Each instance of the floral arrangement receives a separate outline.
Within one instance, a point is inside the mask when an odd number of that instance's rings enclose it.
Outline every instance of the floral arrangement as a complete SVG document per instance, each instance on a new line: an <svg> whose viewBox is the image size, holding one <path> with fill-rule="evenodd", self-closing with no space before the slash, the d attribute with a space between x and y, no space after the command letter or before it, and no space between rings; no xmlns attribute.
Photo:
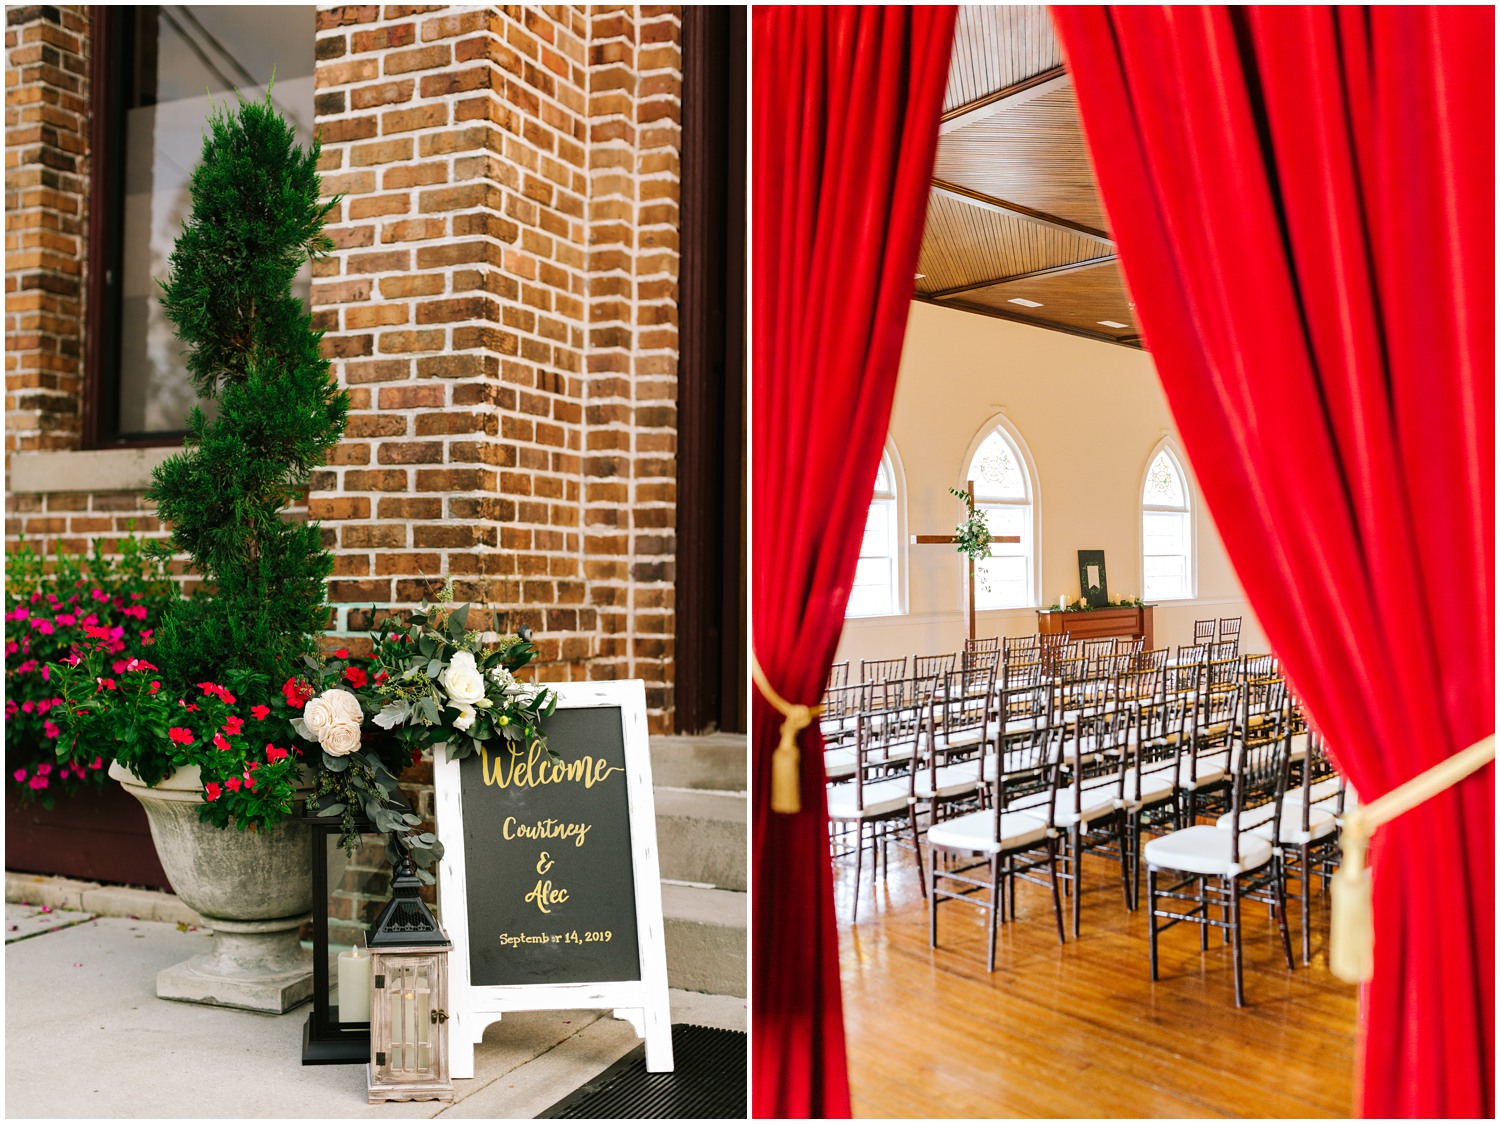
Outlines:
<svg viewBox="0 0 1500 1124"><path fill-rule="evenodd" d="M291 720L298 738L321 748L323 765L308 803L323 816L341 816L341 840L350 850L358 843L357 816L361 812L379 831L401 835L405 850L422 873L443 853L434 835L414 830L420 822L400 802L394 775L402 763L416 760L424 750L442 743L453 758L467 757L486 743L531 742L547 750L542 721L554 711L557 698L548 688L516 681L514 673L535 658L536 650L525 630L485 645L480 631L467 629L468 605L453 607L451 582L440 592L438 605L408 614L405 620L389 615L375 629L373 654L362 659L341 648L328 661L307 660L307 673L288 680L282 688L286 706L301 713Z"/></svg>
<svg viewBox="0 0 1500 1124"><path fill-rule="evenodd" d="M59 546L50 560L23 541L7 553L5 606L6 656L5 748L8 782L28 801L52 808L57 796L100 787L110 758L104 754L83 754L68 762L60 761L56 746L63 733L58 710L65 702L50 666L89 644L98 644L104 656L101 667L116 676L133 660L146 658L165 606L181 594L163 562L151 556L142 540L129 534L117 540L94 540L87 556L71 554Z"/></svg>
<svg viewBox="0 0 1500 1124"><path fill-rule="evenodd" d="M954 540L957 552L968 556L976 564L992 556L991 533L985 514L974 506L971 496L966 490L950 488L950 493L965 503L967 518L955 527ZM984 571L980 570L977 574L980 585L987 593L990 589Z"/></svg>
<svg viewBox="0 0 1500 1124"><path fill-rule="evenodd" d="M1059 604L1065 607L1062 611L1073 612L1091 611L1095 607L1090 605L1085 597L1080 597L1075 600L1063 595L1059 600ZM1144 607L1146 602L1138 597L1123 597L1115 600L1108 601L1106 605L1100 607Z"/></svg>

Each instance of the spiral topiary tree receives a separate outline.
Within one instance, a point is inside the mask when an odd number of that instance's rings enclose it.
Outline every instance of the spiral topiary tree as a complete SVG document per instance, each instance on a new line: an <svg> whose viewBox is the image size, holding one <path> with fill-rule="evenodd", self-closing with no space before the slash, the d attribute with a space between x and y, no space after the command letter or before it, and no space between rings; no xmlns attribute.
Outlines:
<svg viewBox="0 0 1500 1124"><path fill-rule="evenodd" d="M217 400L218 411L211 421L197 405L190 415L184 451L158 466L148 495L171 530L170 550L187 553L205 583L204 595L173 604L159 628L153 659L174 682L225 681L227 672L248 673L279 683L314 646L328 619L324 584L333 564L315 523L286 520L283 513L343 433L348 402L320 351L321 334L291 288L300 265L333 249L322 223L337 201L321 202L317 140L305 151L268 98L215 109L209 120L201 160L190 180L192 211L175 245L160 300L186 350L186 366L200 401Z"/></svg>

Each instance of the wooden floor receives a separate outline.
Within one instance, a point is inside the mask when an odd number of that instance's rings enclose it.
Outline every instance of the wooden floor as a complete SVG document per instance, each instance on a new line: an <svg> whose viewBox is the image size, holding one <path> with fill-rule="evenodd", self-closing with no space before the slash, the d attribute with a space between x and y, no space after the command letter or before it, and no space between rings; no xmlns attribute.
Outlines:
<svg viewBox="0 0 1500 1124"><path fill-rule="evenodd" d="M852 860L839 860L834 867L853 1113L862 1117L1348 1117L1352 1110L1356 992L1327 971L1327 903L1313 896L1313 965L1301 966L1296 904L1290 918L1297 969L1287 971L1264 906L1246 905L1245 1009L1234 1007L1229 949L1211 932L1209 951L1200 953L1197 926L1180 924L1161 936L1161 980L1150 981L1143 877L1141 909L1132 914L1123 905L1115 862L1086 859L1081 939L1058 945L1048 890L1022 883L1017 895L1020 917L1000 927L995 974L985 972L985 913L963 903L944 903L940 913L939 949L929 949L927 915L909 850L891 849L891 876L871 886L867 851L856 926L848 924L853 891Z"/></svg>

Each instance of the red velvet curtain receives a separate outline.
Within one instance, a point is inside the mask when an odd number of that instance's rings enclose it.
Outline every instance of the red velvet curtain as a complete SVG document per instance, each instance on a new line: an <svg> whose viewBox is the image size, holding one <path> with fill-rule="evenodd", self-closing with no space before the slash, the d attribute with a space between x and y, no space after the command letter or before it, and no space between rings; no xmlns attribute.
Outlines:
<svg viewBox="0 0 1500 1124"><path fill-rule="evenodd" d="M753 13L753 183L752 642L771 687L792 703L817 704L835 652L889 418L923 225L956 11L953 7L757 7ZM770 757L778 743L781 718L757 691L752 706L754 904L752 1002L754 1116L849 1116L821 741L815 725L801 736L801 813L786 815L770 811Z"/></svg>
<svg viewBox="0 0 1500 1124"><path fill-rule="evenodd" d="M1494 731L1494 12L1486 7L1054 8L1105 205L1138 316L1208 506L1265 633L1358 792L1368 801ZM1372 847L1376 972L1361 998L1360 1112L1369 1116L1494 1116L1494 767L1489 767L1377 831Z"/></svg>

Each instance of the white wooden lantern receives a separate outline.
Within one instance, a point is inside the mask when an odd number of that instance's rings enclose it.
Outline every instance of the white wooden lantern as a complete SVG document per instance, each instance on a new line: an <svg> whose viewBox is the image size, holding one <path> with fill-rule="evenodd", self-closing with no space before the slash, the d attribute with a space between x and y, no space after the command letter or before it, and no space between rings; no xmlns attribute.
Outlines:
<svg viewBox="0 0 1500 1124"><path fill-rule="evenodd" d="M393 898L378 917L366 941L371 954L370 1063L367 1072L368 1103L424 1100L452 1101L454 1093L450 1075L448 1041L448 957L452 946L419 895L420 883L403 858L393 881Z"/></svg>

